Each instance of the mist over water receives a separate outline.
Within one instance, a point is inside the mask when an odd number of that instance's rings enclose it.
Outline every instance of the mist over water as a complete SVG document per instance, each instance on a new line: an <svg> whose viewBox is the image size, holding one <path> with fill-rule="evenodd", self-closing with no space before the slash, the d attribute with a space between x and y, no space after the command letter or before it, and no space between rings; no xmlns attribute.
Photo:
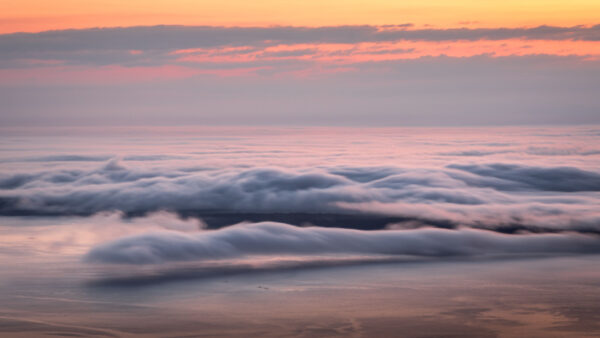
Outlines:
<svg viewBox="0 0 600 338"><path fill-rule="evenodd" d="M450 336L509 337L593 336L599 334L600 273L598 267L600 244L600 126L579 126L573 127L435 128L206 128L183 127L119 128L10 129L0 136L0 316L0 335L25 337L51 335L139 337L156 336L362 336Z"/></svg>

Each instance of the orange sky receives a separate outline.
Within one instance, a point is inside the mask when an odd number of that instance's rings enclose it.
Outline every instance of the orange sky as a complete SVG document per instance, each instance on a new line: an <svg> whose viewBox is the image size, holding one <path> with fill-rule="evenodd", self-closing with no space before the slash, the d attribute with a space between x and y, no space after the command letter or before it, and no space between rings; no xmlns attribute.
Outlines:
<svg viewBox="0 0 600 338"><path fill-rule="evenodd" d="M465 26L480 27L504 27L548 25L569 26L581 24L590 25L599 24L600 1L594 0L531 0L527 1L517 0L484 1L478 0L416 0L402 1L380 0L292 0L288 1L270 0L233 0L223 1L191 0L158 0L154 1L132 0L127 1L113 0L54 0L0 1L0 33L6 33L22 31L32 32L56 29L164 24L245 26L282 25L313 26L355 24L396 24L410 22L418 26L431 25L438 27Z"/></svg>
<svg viewBox="0 0 600 338"><path fill-rule="evenodd" d="M600 0L574 0L570 2L551 0L504 0L500 1L462 0L414 0L402 1L380 0L292 0L288 1L262 0L237 0L219 1L193 0L160 0L152 1L130 0L56 0L52 2L44 0L0 1L0 34L23 31L34 32L57 29L168 24L190 25L245 26L287 25L294 26L374 25L413 23L417 29L432 26L436 28L461 27L532 27L543 25L569 27L577 25L599 25ZM95 64L84 57L86 53L71 51L73 55L79 53L81 64L69 61L69 55L57 53L30 55L13 60L0 73L0 83L32 83L67 79L74 81L96 79L100 81L133 78L143 81L155 79L188 77L207 73L226 76L247 75L270 67L279 72L288 71L279 67L277 61L292 60L305 61L306 66L299 71L303 74L308 70L318 74L328 71L354 71L350 64L358 62L401 60L443 56L459 58L485 55L490 57L547 55L562 56L580 56L582 60L600 60L600 44L596 41L570 40L529 40L514 38L502 40L447 41L412 41L402 40L387 42L285 44L265 47L239 46L234 48L251 48L252 51L236 53L230 45L205 49L175 50L162 59L138 49L128 52L150 61L155 67L140 65L132 67L125 58L103 64ZM197 69L199 64L213 65L205 69ZM227 64L248 63L234 67ZM281 51L298 51L287 55Z"/></svg>

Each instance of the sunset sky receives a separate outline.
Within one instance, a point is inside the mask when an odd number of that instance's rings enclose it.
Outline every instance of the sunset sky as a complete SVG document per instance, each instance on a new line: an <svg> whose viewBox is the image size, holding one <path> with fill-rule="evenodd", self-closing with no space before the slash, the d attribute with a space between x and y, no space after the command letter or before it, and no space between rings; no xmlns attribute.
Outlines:
<svg viewBox="0 0 600 338"><path fill-rule="evenodd" d="M596 1L400 1L183 1L57 1L52 3L39 1L3 2L0 6L0 99L5 102L0 121L4 125L178 124L383 125L579 124L600 122L596 93L600 87L600 3Z"/></svg>
<svg viewBox="0 0 600 338"><path fill-rule="evenodd" d="M120 1L93 0L84 2L72 0L43 1L26 0L15 2L3 2L0 6L1 33L26 32L80 28L151 25L163 24L174 25L257 26L282 25L304 26L343 25L383 25L409 22L421 27L427 25L440 28L459 27L467 25L475 27L515 27L545 25L561 26L592 25L598 24L599 2L591 0L575 0L571 1L543 0L522 1L514 0L497 1L457 0L400 1L382 0L363 1L351 0L329 0L325 1L307 0L280 1L270 0L249 1L237 0L222 1L164 0L146 1L140 0Z"/></svg>
<svg viewBox="0 0 600 338"><path fill-rule="evenodd" d="M372 337L600 337L600 0L288 0L0 0L0 336L18 337Z"/></svg>

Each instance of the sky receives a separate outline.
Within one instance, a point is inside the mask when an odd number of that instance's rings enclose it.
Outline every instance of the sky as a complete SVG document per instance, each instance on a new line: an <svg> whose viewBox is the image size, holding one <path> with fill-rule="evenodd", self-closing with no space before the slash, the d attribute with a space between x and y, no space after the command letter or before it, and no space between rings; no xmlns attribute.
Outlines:
<svg viewBox="0 0 600 338"><path fill-rule="evenodd" d="M596 94L600 88L600 23L597 18L600 6L597 1L403 1L226 1L92 1L82 2L61 0L51 3L39 1L2 2L0 9L0 123L6 127L49 126L144 125L427 126L568 124L600 124L600 104Z"/></svg>
<svg viewBox="0 0 600 338"><path fill-rule="evenodd" d="M1 33L24 32L35 32L75 28L143 26L162 24L228 26L256 26L289 25L296 26L379 25L396 24L400 22L411 22L419 26L429 25L441 27L455 27L465 25L481 27L509 27L546 25L569 26L597 24L597 15L600 5L592 0L556 1L531 0L526 2L514 0L496 1L457 0L399 1L382 0L362 1L353 0L303 1L295 0L283 2L271 0L249 1L235 0L223 1L159 0L153 1L133 0L129 2L93 0L83 3L71 0L58 0L51 3L34 0L25 0L17 2L4 2L1 6Z"/></svg>

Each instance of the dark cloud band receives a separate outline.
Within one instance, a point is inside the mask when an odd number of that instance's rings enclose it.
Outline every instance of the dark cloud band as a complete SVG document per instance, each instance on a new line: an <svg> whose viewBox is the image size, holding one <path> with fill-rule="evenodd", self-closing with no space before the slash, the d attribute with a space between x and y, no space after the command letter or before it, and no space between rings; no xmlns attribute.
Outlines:
<svg viewBox="0 0 600 338"><path fill-rule="evenodd" d="M294 27L287 26L265 27L174 26L147 26L120 28L103 28L51 31L36 33L17 33L0 35L0 46L4 52L21 52L40 51L128 49L147 50L181 49L226 46L231 45L325 43L344 43L379 42L406 40L436 41L477 40L501 40L514 38L544 40L575 40L600 41L600 25L589 27L578 26L570 27L542 26L530 28L479 28L475 29L463 28L439 29L383 29L377 26Z"/></svg>

